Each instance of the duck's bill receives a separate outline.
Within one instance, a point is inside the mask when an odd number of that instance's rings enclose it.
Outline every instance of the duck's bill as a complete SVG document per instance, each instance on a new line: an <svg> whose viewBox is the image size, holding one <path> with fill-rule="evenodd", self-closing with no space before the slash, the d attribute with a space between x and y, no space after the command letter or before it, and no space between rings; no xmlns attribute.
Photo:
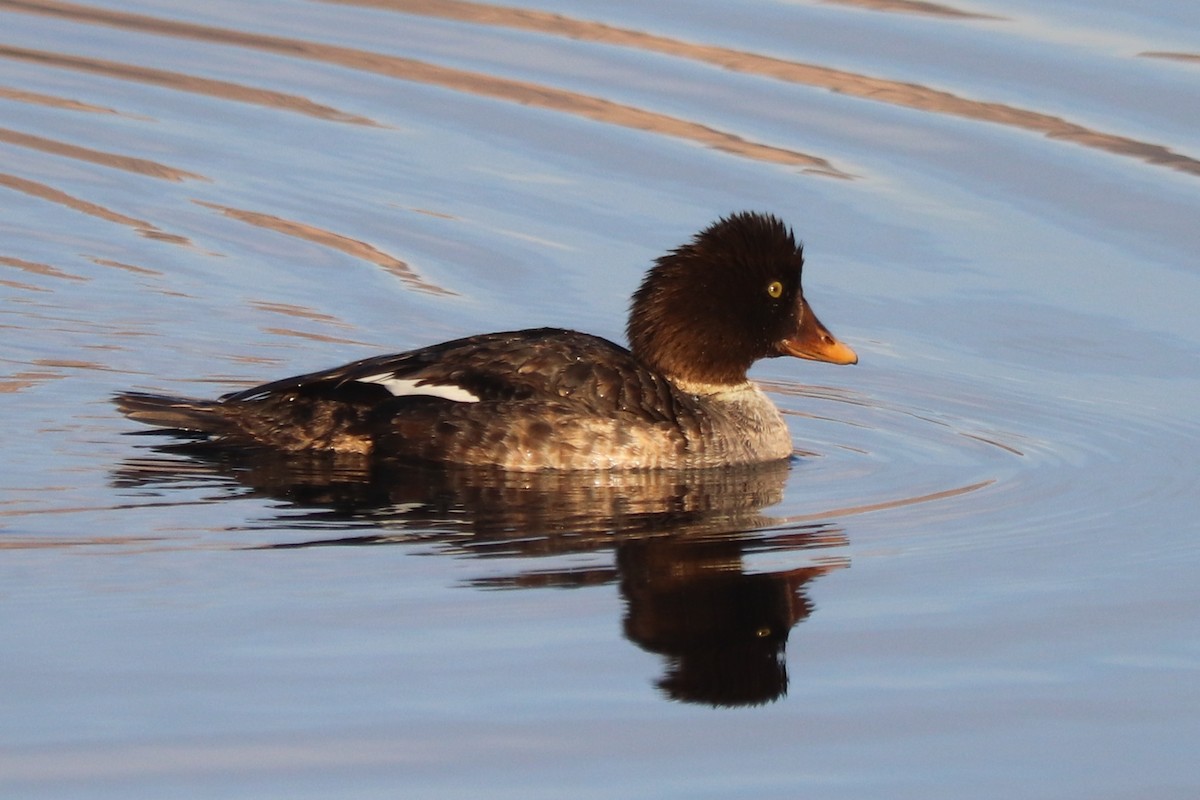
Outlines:
<svg viewBox="0 0 1200 800"><path fill-rule="evenodd" d="M801 323L794 334L781 340L778 345L781 354L806 359L842 365L855 364L859 360L854 350L833 336L807 307Z"/></svg>

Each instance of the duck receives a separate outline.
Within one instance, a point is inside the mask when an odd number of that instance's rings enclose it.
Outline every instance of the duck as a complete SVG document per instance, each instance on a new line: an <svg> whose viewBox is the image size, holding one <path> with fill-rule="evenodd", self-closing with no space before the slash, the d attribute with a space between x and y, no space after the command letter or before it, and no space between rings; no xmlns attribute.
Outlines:
<svg viewBox="0 0 1200 800"><path fill-rule="evenodd" d="M821 324L802 292L803 248L788 225L772 214L746 211L724 216L654 262L633 294L626 329L628 347L583 332L547 327L474 335L401 353L367 358L338 367L272 381L210 400L128 391L115 395L117 409L133 420L218 445L267 448L284 453L330 453L342 456L530 472L548 470L702 469L780 461L793 455L792 437L777 407L747 373L756 360L784 356L843 365L858 363L857 354Z"/></svg>

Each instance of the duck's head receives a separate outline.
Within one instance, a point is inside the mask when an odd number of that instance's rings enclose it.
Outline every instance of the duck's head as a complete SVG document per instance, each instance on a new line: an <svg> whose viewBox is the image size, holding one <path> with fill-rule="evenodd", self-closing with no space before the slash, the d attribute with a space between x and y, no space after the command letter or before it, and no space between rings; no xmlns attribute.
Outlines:
<svg viewBox="0 0 1200 800"><path fill-rule="evenodd" d="M858 358L852 349L836 339L819 321L803 296L801 281L803 254L791 231L775 216L743 211L723 218L696 235L692 241L657 259L633 297L627 331L632 352L650 366L671 378L697 384L736 385L745 381L748 368L758 359L784 355L839 364L855 364Z"/></svg>

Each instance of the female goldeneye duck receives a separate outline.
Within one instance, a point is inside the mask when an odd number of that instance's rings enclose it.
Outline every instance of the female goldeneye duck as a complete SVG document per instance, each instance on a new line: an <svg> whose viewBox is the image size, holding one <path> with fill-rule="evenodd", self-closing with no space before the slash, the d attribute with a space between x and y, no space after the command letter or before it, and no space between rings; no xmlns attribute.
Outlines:
<svg viewBox="0 0 1200 800"><path fill-rule="evenodd" d="M522 470L702 468L786 459L793 452L789 432L776 407L746 374L758 359L785 355L838 364L857 363L855 352L831 335L815 316L801 292L802 250L787 227L775 216L744 212L721 219L678 248L657 259L633 297L627 328L629 350L599 337L568 330L546 328L477 335L404 353L364 359L338 368L288 378L230 394L212 401L129 392L117 395L116 404L129 418L161 427L196 432L217 443L266 446L289 452L330 451L377 457Z"/></svg>

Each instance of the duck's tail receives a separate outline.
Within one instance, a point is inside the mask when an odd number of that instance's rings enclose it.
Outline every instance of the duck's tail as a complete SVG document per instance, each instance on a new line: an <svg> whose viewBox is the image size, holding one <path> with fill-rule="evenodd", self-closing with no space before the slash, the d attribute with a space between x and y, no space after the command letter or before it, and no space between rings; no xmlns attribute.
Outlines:
<svg viewBox="0 0 1200 800"><path fill-rule="evenodd" d="M114 395L114 402L119 410L130 419L161 428L197 432L215 436L227 435L236 432L236 426L224 411L223 404L218 401L135 392L121 392Z"/></svg>

